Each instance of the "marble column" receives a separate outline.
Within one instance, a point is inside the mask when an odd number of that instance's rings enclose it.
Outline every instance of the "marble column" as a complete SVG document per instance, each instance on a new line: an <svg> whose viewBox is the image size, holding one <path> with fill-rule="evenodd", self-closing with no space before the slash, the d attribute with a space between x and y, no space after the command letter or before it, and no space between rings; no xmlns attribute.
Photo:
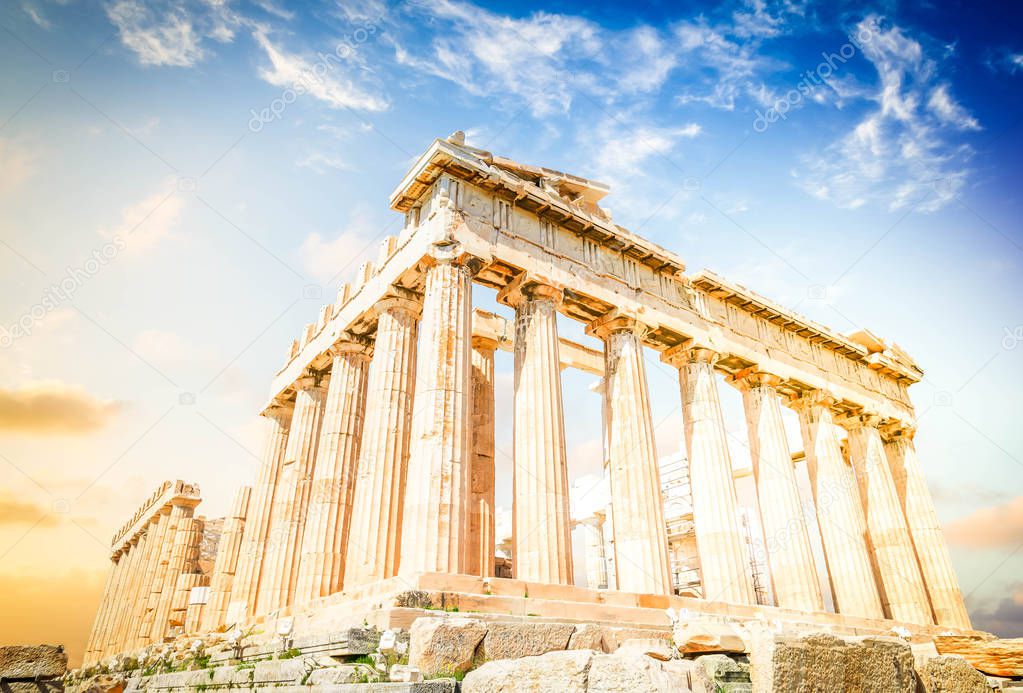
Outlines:
<svg viewBox="0 0 1023 693"><path fill-rule="evenodd" d="M135 635L137 647L142 647L162 637L162 633L156 633L156 616L167 580L167 574L173 554L178 529L183 522L193 514L191 505L175 504L160 511L166 516L165 527L159 553L156 559L153 575L150 580L148 592L144 598L145 604L139 628Z"/></svg>
<svg viewBox="0 0 1023 693"><path fill-rule="evenodd" d="M114 608L104 647L103 656L107 656L117 653L120 640L125 631L125 619L130 607L128 596L135 578L140 555L138 543L140 538L136 537L130 541L123 557L124 568L119 590L115 597Z"/></svg>
<svg viewBox="0 0 1023 693"><path fill-rule="evenodd" d="M800 499L793 463L782 416L781 402L776 388L781 382L777 376L755 371L744 371L729 380L741 390L748 428L751 458L773 592L777 606L808 612L824 612L824 602L814 563L813 553Z"/></svg>
<svg viewBox="0 0 1023 693"><path fill-rule="evenodd" d="M704 599L745 604L756 604L744 537L738 514L731 461L714 368L719 354L709 349L685 343L662 354L662 360L678 367L680 382L686 446L688 455L694 522Z"/></svg>
<svg viewBox="0 0 1023 693"><path fill-rule="evenodd" d="M878 427L881 418L871 413L852 417L844 417L841 422L849 432L850 457L856 473L877 575L880 581L882 602L891 618L901 621L919 624L933 624L934 620L910 534L887 459Z"/></svg>
<svg viewBox="0 0 1023 693"><path fill-rule="evenodd" d="M835 400L824 391L813 391L789 403L799 412L807 464L835 607L838 613L877 619L885 618L873 572L866 534L866 525L853 473L843 458L838 432L831 409Z"/></svg>
<svg viewBox="0 0 1023 693"><path fill-rule="evenodd" d="M373 355L368 368L366 410L358 459L350 529L346 551L344 585L346 589L391 577L397 573L402 529L402 518L412 419L412 407L415 378L418 327L421 304L412 296L386 298L377 305L378 320Z"/></svg>
<svg viewBox="0 0 1023 693"><path fill-rule="evenodd" d="M110 584L104 598L101 617L97 619L96 633L92 648L92 653L90 661L95 662L100 660L104 656L111 626L115 614L127 564L126 558L127 552L123 548L114 555L112 568Z"/></svg>
<svg viewBox="0 0 1023 693"><path fill-rule="evenodd" d="M103 621L110 605L111 593L114 587L117 564L116 559L112 559L107 573L103 591L95 615L83 658L83 664L87 666L96 661L96 644L102 630Z"/></svg>
<svg viewBox="0 0 1023 693"><path fill-rule="evenodd" d="M469 520L471 451L470 446L471 340L472 261L466 262L455 256L459 249L455 246L434 247L431 266L427 269L421 328L422 332L413 409L412 434L402 533L400 571L410 573L428 572L465 573Z"/></svg>
<svg viewBox="0 0 1023 693"><path fill-rule="evenodd" d="M293 404L279 404L269 408L262 414L265 427L264 447L247 518L240 555L227 617L232 622L242 621L255 614L265 571L267 543L280 474L294 410Z"/></svg>
<svg viewBox="0 0 1023 693"><path fill-rule="evenodd" d="M139 647L140 633L145 617L153 578L156 574L166 542L169 520L169 513L162 511L154 516L149 526L151 538L149 542L140 581L132 598L135 604L133 616L124 643L125 649L132 649Z"/></svg>
<svg viewBox="0 0 1023 693"><path fill-rule="evenodd" d="M650 594L671 594L666 526L664 521L658 462L656 455L641 337L644 328L634 319L613 313L590 324L586 331L603 340L605 357L605 396L609 474L617 590Z"/></svg>
<svg viewBox="0 0 1023 693"><path fill-rule="evenodd" d="M494 576L496 571L495 504L495 419L494 358L497 342L483 337L472 337L472 419L471 510L468 547L468 573L485 577Z"/></svg>
<svg viewBox="0 0 1023 693"><path fill-rule="evenodd" d="M514 372L513 482L513 518L514 574L519 580L555 584L573 584L573 575L568 477L557 321L557 307L561 300L561 292L553 287L532 283L523 287L517 284L499 294L499 300L515 307Z"/></svg>
<svg viewBox="0 0 1023 693"><path fill-rule="evenodd" d="M606 547L604 538L603 513L596 513L593 517L583 520L581 524L585 533L585 550L587 578L587 587L591 589L608 589L608 575L606 555Z"/></svg>
<svg viewBox="0 0 1023 693"><path fill-rule="evenodd" d="M302 558L295 601L302 603L340 591L343 579L345 548L348 538L366 399L366 384L369 361L368 345L349 338L335 345L312 486L312 492L302 550Z"/></svg>
<svg viewBox="0 0 1023 693"><path fill-rule="evenodd" d="M267 541L264 561L268 562L260 588L261 594L257 613L265 613L286 607L293 602L297 580L305 522L326 394L322 373L302 376L295 383L296 396L294 412L281 468L270 531Z"/></svg>
<svg viewBox="0 0 1023 693"><path fill-rule="evenodd" d="M210 580L210 591L207 603L203 611L202 630L213 630L221 626L230 625L226 617L236 575L251 494L251 487L243 486L236 492L230 512L225 518Z"/></svg>
<svg viewBox="0 0 1023 693"><path fill-rule="evenodd" d="M204 524L201 519L193 516L194 507L174 506L183 508L184 512L179 514L175 529L170 557L166 569L157 607L154 613L152 636L153 642L162 642L169 633L171 613L175 603L175 598L179 577L183 574L192 571L197 558L202 532L196 530Z"/></svg>
<svg viewBox="0 0 1023 693"><path fill-rule="evenodd" d="M942 530L913 441L915 428L902 424L891 424L882 429L886 453L899 499L905 515L925 584L938 625L966 629L972 628Z"/></svg>

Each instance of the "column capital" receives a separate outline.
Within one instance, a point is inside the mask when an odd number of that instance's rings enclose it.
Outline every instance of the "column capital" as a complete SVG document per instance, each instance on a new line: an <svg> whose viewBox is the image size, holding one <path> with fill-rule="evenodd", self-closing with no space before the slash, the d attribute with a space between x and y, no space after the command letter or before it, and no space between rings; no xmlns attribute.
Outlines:
<svg viewBox="0 0 1023 693"><path fill-rule="evenodd" d="M335 358L343 354L360 355L369 358L373 348L373 342L363 337L346 332L342 332L338 339L327 351L331 358Z"/></svg>
<svg viewBox="0 0 1023 693"><path fill-rule="evenodd" d="M819 389L815 389L804 392L801 396L791 398L785 403L789 407L796 410L831 409L838 402L838 397L833 393L827 390Z"/></svg>
<svg viewBox="0 0 1023 693"><path fill-rule="evenodd" d="M835 423L850 431L853 431L862 428L870 428L877 429L882 421L880 414L869 411L864 411L858 414L848 414L839 416L835 418Z"/></svg>
<svg viewBox="0 0 1023 693"><path fill-rule="evenodd" d="M498 340L485 336L474 335L471 340L472 346L475 349L483 351L494 351L498 348L499 344Z"/></svg>
<svg viewBox="0 0 1023 693"><path fill-rule="evenodd" d="M616 308L603 316L589 323L586 327L586 334L605 340L612 334L627 332L635 335L641 340L653 327L632 316L624 313Z"/></svg>
<svg viewBox="0 0 1023 693"><path fill-rule="evenodd" d="M294 385L296 392L315 389L324 387L327 378L323 373L310 371L295 380Z"/></svg>
<svg viewBox="0 0 1023 693"><path fill-rule="evenodd" d="M442 264L451 264L463 268L473 276L481 270L485 263L483 259L466 252L461 243L446 240L429 245L423 260L427 267Z"/></svg>
<svg viewBox="0 0 1023 693"><path fill-rule="evenodd" d="M563 289L558 287L529 277L524 271L498 292L497 301L514 308L526 300L552 300L557 307L563 300Z"/></svg>
<svg viewBox="0 0 1023 693"><path fill-rule="evenodd" d="M723 356L713 349L696 344L691 338L661 353L661 361L679 368L690 363L706 363L712 366Z"/></svg>
<svg viewBox="0 0 1023 693"><path fill-rule="evenodd" d="M756 367L750 367L736 372L726 378L726 382L741 390L749 390L760 388L775 390L785 381L779 376L766 372L757 370Z"/></svg>
<svg viewBox="0 0 1023 693"><path fill-rule="evenodd" d="M377 318L384 313L406 313L418 320L422 313L422 295L412 292L404 290L400 291L392 291L376 302L371 310L373 317Z"/></svg>
<svg viewBox="0 0 1023 693"><path fill-rule="evenodd" d="M896 420L886 422L879 427L884 442L893 442L901 440L912 441L916 433L917 429L916 425Z"/></svg>

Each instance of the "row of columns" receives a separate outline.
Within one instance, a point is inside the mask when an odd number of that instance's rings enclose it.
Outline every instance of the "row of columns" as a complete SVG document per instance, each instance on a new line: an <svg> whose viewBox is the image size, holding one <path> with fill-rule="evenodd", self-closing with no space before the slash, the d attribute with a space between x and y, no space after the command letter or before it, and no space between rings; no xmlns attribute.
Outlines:
<svg viewBox="0 0 1023 693"><path fill-rule="evenodd" d="M141 647L153 642L162 642L173 626L173 609L179 604L176 595L180 576L198 574L198 557L203 531L203 520L193 516L198 498L177 498L154 513L145 526L115 553L85 652L84 662L92 663L112 654Z"/></svg>
<svg viewBox="0 0 1023 693"><path fill-rule="evenodd" d="M312 373L296 383L296 402L267 411L270 429L227 615L238 620L408 572L492 574L494 549L493 341L471 337L473 262L457 255L457 247L437 247L427 265L423 297L397 290L378 305L376 338L371 345L349 336L339 341L329 373ZM787 404L799 412L831 589L839 613L963 627L970 626L909 434L882 434L875 416L835 421L827 394L815 391ZM515 309L513 540L517 579L572 585L573 575L557 316L562 293L557 289L523 278L500 292L498 299ZM643 324L614 312L588 325L588 332L604 341L606 434L617 589L641 593L670 594L669 560L643 353ZM662 354L678 370L704 594L709 599L752 604L756 599L749 575L715 373L717 353L688 342ZM743 394L759 505L774 591L780 607L819 612L825 608L783 424L778 377L750 369L729 379ZM854 471L844 460L837 424L848 427Z"/></svg>

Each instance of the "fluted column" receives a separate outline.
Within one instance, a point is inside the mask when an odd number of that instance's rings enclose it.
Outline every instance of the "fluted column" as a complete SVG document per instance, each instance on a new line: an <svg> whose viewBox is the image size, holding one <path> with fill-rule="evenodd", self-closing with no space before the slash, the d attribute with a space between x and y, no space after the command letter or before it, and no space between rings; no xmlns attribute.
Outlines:
<svg viewBox="0 0 1023 693"><path fill-rule="evenodd" d="M152 518L149 527L150 538L147 544L147 552L144 562L144 568L140 576L140 581L133 595L134 611L124 642L125 649L140 647L140 632L146 615L152 582L159 566L161 556L165 545L169 522L169 513L161 511Z"/></svg>
<svg viewBox="0 0 1023 693"><path fill-rule="evenodd" d="M465 573L469 519L471 451L470 447L471 319L472 271L469 264L456 257L457 246L435 247L431 265L427 271L421 328L422 333L413 410L411 453L409 458L400 571L412 573L422 572Z"/></svg>
<svg viewBox="0 0 1023 693"><path fill-rule="evenodd" d="M97 617L96 632L91 649L90 662L100 661L104 655L111 625L116 609L117 601L126 570L126 553L123 549L115 554L111 571L111 577L108 589L106 590L100 615Z"/></svg>
<svg viewBox="0 0 1023 693"><path fill-rule="evenodd" d="M191 517L193 511L191 505L175 504L161 511L166 517L166 524L148 591L144 598L145 602L143 613L139 628L135 635L137 648L143 646L162 637L162 632L158 633L155 624L162 595L168 579L167 575L174 551L178 529L185 519Z"/></svg>
<svg viewBox="0 0 1023 693"><path fill-rule="evenodd" d="M557 306L561 299L561 291L552 287L534 283L523 286L515 284L499 294L499 300L515 307L513 469L513 520L514 572L516 579L553 584L573 584L573 578L569 493L557 323Z"/></svg>
<svg viewBox="0 0 1023 693"><path fill-rule="evenodd" d="M101 597L98 604L92 627L83 658L83 664L87 666L96 660L96 644L102 631L102 624L110 605L111 593L114 588L117 564L116 560L112 558L106 577Z"/></svg>
<svg viewBox="0 0 1023 693"><path fill-rule="evenodd" d="M117 653L120 640L125 631L125 622L130 606L128 596L130 592L132 583L136 576L136 571L140 555L138 544L139 537L135 537L129 544L124 556L124 571L119 590L115 598L114 611L106 637L104 648L104 657Z"/></svg>
<svg viewBox="0 0 1023 693"><path fill-rule="evenodd" d="M482 337L472 337L472 421L471 510L468 547L468 574L484 576L495 576L495 428L494 357L497 341Z"/></svg>
<svg viewBox="0 0 1023 693"><path fill-rule="evenodd" d="M913 441L915 429L908 425L894 424L882 428L886 453L899 499L905 515L925 584L938 625L967 629L972 628L942 530Z"/></svg>
<svg viewBox="0 0 1023 693"><path fill-rule="evenodd" d="M311 480L319 438L326 392L321 374L313 374L299 378L295 385L296 393L295 408L281 469L270 533L268 537L264 559L268 562L261 590L258 614L283 608L292 603L296 586L301 547L310 493Z"/></svg>
<svg viewBox="0 0 1023 693"><path fill-rule="evenodd" d="M262 415L266 428L263 453L246 522L239 562L227 616L230 622L239 622L255 614L265 572L267 543L280 474L294 410L293 404L272 406Z"/></svg>
<svg viewBox="0 0 1023 693"><path fill-rule="evenodd" d="M737 507L732 468L714 368L719 355L712 350L685 343L664 353L663 360L679 368L685 436L689 465L694 523L699 557L704 599L747 604L756 603Z"/></svg>
<svg viewBox="0 0 1023 693"><path fill-rule="evenodd" d="M194 507L174 506L172 513L180 507L175 528L170 556L166 569L157 607L154 614L153 627L151 633L153 642L163 642L165 637L169 635L170 619L172 610L175 604L175 598L179 577L183 574L191 571L198 556L199 544L202 532L196 530L202 526L202 521L194 516Z"/></svg>
<svg viewBox="0 0 1023 693"><path fill-rule="evenodd" d="M777 606L811 612L824 611L823 598L815 567L809 535L803 513L777 389L781 379L768 373L744 371L729 380L741 390L748 428L751 459L774 596Z"/></svg>
<svg viewBox="0 0 1023 693"><path fill-rule="evenodd" d="M843 418L841 422L848 430L850 455L856 473L877 575L880 579L882 602L891 618L912 623L932 624L934 620L906 521L895 487L891 469L887 460L878 426L880 418L875 415L866 414Z"/></svg>
<svg viewBox="0 0 1023 693"><path fill-rule="evenodd" d="M663 504L640 334L644 328L632 318L612 314L590 324L587 331L604 341L605 365L605 395L608 455L617 590L653 594L671 594L666 528L663 515Z"/></svg>
<svg viewBox="0 0 1023 693"><path fill-rule="evenodd" d="M244 486L239 488L235 495L230 512L224 521L210 581L210 594L202 615L202 630L212 630L223 625L230 625L226 619L228 605L233 589L251 495L251 487Z"/></svg>
<svg viewBox="0 0 1023 693"><path fill-rule="evenodd" d="M335 347L312 486L312 492L302 550L302 558L295 601L300 604L341 590L344 568L344 549L347 542L365 407L365 391L369 359L366 344L349 339L338 343Z"/></svg>
<svg viewBox="0 0 1023 693"><path fill-rule="evenodd" d="M853 473L845 462L831 409L835 400L824 391L813 391L789 404L799 412L807 464L835 607L838 613L871 618L885 618L873 570L866 535L866 525Z"/></svg>
<svg viewBox="0 0 1023 693"><path fill-rule="evenodd" d="M358 460L350 528L346 552L344 583L346 589L391 577L397 572L402 530L402 515L409 450L415 380L418 322L421 304L412 297L390 297L377 304L378 319L372 359L369 364L365 416Z"/></svg>

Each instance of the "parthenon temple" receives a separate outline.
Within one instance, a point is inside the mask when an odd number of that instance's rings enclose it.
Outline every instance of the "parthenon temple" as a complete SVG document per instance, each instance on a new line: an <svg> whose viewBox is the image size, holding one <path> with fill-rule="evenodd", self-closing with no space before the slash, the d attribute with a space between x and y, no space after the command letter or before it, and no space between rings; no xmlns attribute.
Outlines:
<svg viewBox="0 0 1023 693"><path fill-rule="evenodd" d="M113 538L109 576L87 649L86 663L180 635L259 624L269 633L314 634L357 622L388 628L417 610L401 596L411 592L438 595L463 611L643 625L663 623L665 608L742 619L809 624L849 633L887 633L895 626L922 633L970 631L971 626L914 441L914 409L907 390L923 373L903 350L865 330L847 336L815 323L707 270L689 273L680 257L617 225L599 204L609 187L571 174L522 164L470 146L459 132L430 144L390 196L390 208L405 216L401 233L383 240L376 262L366 262L292 345L262 413L267 438L254 484L240 489L222 526L213 566L204 570L198 557L204 533L198 486L165 482ZM578 368L598 379L606 502L591 517L572 517L563 371ZM683 456L673 461L658 458L649 384L651 357L677 380ZM512 432L510 539L497 533L495 430ZM751 471L745 477L731 459L721 389L734 387L745 411ZM513 352L512 417L497 420L495 352ZM484 286L513 319L479 308L472 294ZM591 339L559 337L559 322L577 321ZM736 497L739 482L750 484L756 501L744 511ZM572 541L576 529L586 533L584 566ZM672 502L673 479L684 486L682 509ZM801 450L783 422L799 421Z"/></svg>

